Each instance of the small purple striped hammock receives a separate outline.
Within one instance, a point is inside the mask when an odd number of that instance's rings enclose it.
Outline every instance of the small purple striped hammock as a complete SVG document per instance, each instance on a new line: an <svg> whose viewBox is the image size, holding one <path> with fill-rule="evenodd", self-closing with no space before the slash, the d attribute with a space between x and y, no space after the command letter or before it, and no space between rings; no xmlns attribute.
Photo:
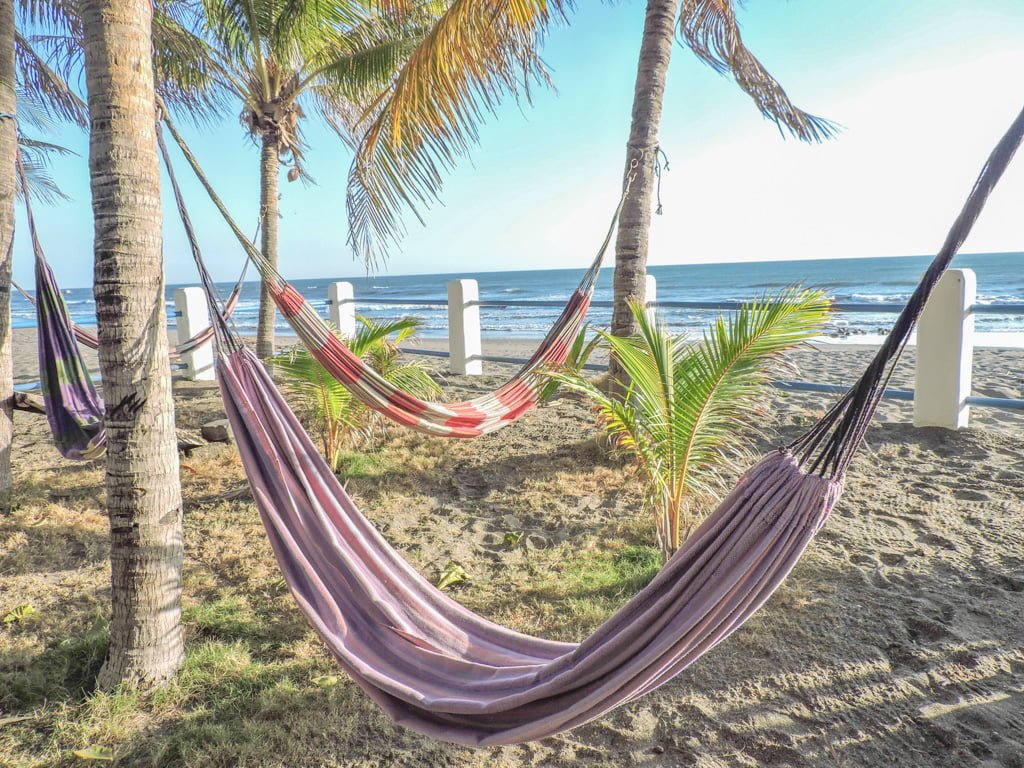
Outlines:
<svg viewBox="0 0 1024 768"><path fill-rule="evenodd" d="M12 285L36 308L37 326L37 344L41 390L43 394L47 420L55 446L63 457L72 460L95 460L105 453L106 435L103 425L104 404L94 385L81 353L79 343L93 349L98 349L98 338L73 322L52 270L47 261L38 236L29 196L26 191L24 198L27 222L35 261L35 298L12 281ZM185 354L212 340L215 328L211 325L176 346L171 353L172 357ZM245 269L225 303L224 318L229 320L238 302L245 277ZM22 177L21 189L28 190L19 158L16 169Z"/></svg>
<svg viewBox="0 0 1024 768"><path fill-rule="evenodd" d="M408 565L362 514L322 458L262 366L224 320L217 323L218 381L249 482L280 569L298 605L348 674L397 723L436 738L472 745L510 744L546 737L589 721L664 684L737 629L778 588L829 515L843 488L843 478L925 302L971 229L988 196L1020 144L1024 129L1023 110L991 155L941 249L880 349L858 382L802 437L758 462L666 565L656 578L580 644L561 643L520 634L475 615L433 586ZM211 304L215 295L174 178L171 183Z"/></svg>
<svg viewBox="0 0 1024 768"><path fill-rule="evenodd" d="M102 456L105 451L106 435L103 425L104 404L93 384L79 348L67 308L52 271L45 259L33 218L29 192L20 158L15 162L24 194L27 223L35 261L37 339L40 379L48 424L56 447L65 459L90 460Z"/></svg>

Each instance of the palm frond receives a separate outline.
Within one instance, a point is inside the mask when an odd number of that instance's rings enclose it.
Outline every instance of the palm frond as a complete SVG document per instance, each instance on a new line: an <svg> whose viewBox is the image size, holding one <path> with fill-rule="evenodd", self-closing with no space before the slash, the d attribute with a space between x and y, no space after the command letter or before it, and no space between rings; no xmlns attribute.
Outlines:
<svg viewBox="0 0 1024 768"><path fill-rule="evenodd" d="M16 194L20 200L27 195L46 204L52 204L60 200L69 199L50 173L51 158L55 155L75 154L67 148L53 143L27 137L18 130L18 148L23 174L17 174Z"/></svg>
<svg viewBox="0 0 1024 768"><path fill-rule="evenodd" d="M374 349L388 343L390 336L401 336L402 342L415 334L423 326L423 319L415 317L404 317L392 320L385 320L381 321L363 316L357 316L359 324L355 336L347 341L349 348L357 355L364 356Z"/></svg>
<svg viewBox="0 0 1024 768"><path fill-rule="evenodd" d="M730 74L744 92L751 97L762 114L803 141L818 142L829 138L837 132L837 126L829 121L806 112L796 107L778 82L743 43L735 11L735 0L682 0L678 30L680 38L698 57L721 74Z"/></svg>
<svg viewBox="0 0 1024 768"><path fill-rule="evenodd" d="M453 0L430 31L412 53L391 84L368 106L358 131L363 136L350 170L346 203L349 217L349 241L357 256L372 265L403 235L402 214L407 210L421 218L421 209L437 199L443 176L477 139L477 126L505 96L528 100L531 83L548 84L548 76L536 50L551 21L562 17L572 5L571 0ZM406 5L396 0L386 5L393 9Z"/></svg>
<svg viewBox="0 0 1024 768"><path fill-rule="evenodd" d="M152 25L154 69L157 90L168 104L195 122L201 122L222 115L227 92L216 52L203 36L200 7L192 0L154 0ZM83 126L87 124L85 104L66 83L83 72L83 37L78 0L21 0L20 13L39 32L26 41L23 72L18 75L25 88L35 89L56 116ZM38 50L35 63L30 55Z"/></svg>
<svg viewBox="0 0 1024 768"><path fill-rule="evenodd" d="M783 363L779 353L819 334L829 313L829 303L821 292L792 288L772 294L765 294L739 311L717 319L705 333L702 342L676 361L674 375L679 383L678 426L683 462L680 466L681 482L693 489L708 493L715 491L714 470L723 466L723 461L737 454L743 442L735 424L744 422L750 430L756 431L759 419L751 419L751 413L759 417L765 384Z"/></svg>
<svg viewBox="0 0 1024 768"><path fill-rule="evenodd" d="M431 376L428 370L418 363L407 363L396 367L389 371L387 377L390 382L412 396L422 399L428 399L440 396L442 392L441 388Z"/></svg>
<svg viewBox="0 0 1024 768"><path fill-rule="evenodd" d="M226 81L218 52L204 36L202 18L199 7L190 0L157 0L154 5L152 28L154 69L157 90L169 107L196 123L208 122L224 114L231 93L230 84Z"/></svg>
<svg viewBox="0 0 1024 768"><path fill-rule="evenodd" d="M84 101L69 85L63 76L49 64L33 44L33 40L16 30L15 35L15 54L16 76L19 104L19 119L46 131L52 127L51 122L56 120L69 122L84 128L88 123L87 107Z"/></svg>

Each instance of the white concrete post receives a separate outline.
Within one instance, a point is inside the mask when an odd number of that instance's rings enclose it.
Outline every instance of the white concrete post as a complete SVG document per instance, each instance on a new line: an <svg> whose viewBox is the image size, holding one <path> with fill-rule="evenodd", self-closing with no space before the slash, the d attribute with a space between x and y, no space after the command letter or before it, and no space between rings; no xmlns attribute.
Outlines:
<svg viewBox="0 0 1024 768"><path fill-rule="evenodd" d="M354 336L356 332L355 306L353 285L348 281L332 282L328 287L328 311L329 319L336 329L340 331L343 336L350 338Z"/></svg>
<svg viewBox="0 0 1024 768"><path fill-rule="evenodd" d="M646 275L645 296L645 300L647 304L647 316L653 323L657 318L657 307L650 305L657 301L657 282L655 276L649 273Z"/></svg>
<svg viewBox="0 0 1024 768"><path fill-rule="evenodd" d="M178 344L184 342L210 326L210 317L207 303L203 289L199 287L176 288L173 295L176 314L176 323ZM213 345L211 341L180 357L180 361L185 366L180 373L183 378L194 381L211 381L215 379Z"/></svg>
<svg viewBox="0 0 1024 768"><path fill-rule="evenodd" d="M478 282L472 279L461 279L449 282L447 287L448 297L449 342L450 368L452 373L462 375L481 375L483 372L481 356L482 350Z"/></svg>
<svg viewBox="0 0 1024 768"><path fill-rule="evenodd" d="M917 330L914 417L915 427L933 426L955 429L967 427L969 422L969 406L964 402L971 392L973 357L974 317L970 310L976 299L976 275L971 269L948 270L937 284L919 321Z"/></svg>

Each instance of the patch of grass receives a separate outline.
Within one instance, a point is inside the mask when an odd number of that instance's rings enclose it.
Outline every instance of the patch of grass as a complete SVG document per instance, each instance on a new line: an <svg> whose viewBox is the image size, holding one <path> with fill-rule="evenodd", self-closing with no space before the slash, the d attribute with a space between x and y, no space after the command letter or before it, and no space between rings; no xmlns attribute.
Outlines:
<svg viewBox="0 0 1024 768"><path fill-rule="evenodd" d="M560 563L545 574L525 594L531 612L558 616L563 629L568 629L575 639L581 639L616 610L628 599L648 584L660 570L661 559L658 547L647 545L621 544L616 548L605 548L563 553Z"/></svg>
<svg viewBox="0 0 1024 768"><path fill-rule="evenodd" d="M394 466L385 452L378 452L342 451L339 455L339 465L341 469L340 475L343 480L353 479L360 480L376 480L385 476L392 470Z"/></svg>
<svg viewBox="0 0 1024 768"><path fill-rule="evenodd" d="M97 615L90 627L80 635L62 640L46 650L27 667L0 671L0 709L19 711L36 706L42 702L68 699L80 696L92 689L95 679L104 660L109 642L109 630L105 619Z"/></svg>
<svg viewBox="0 0 1024 768"><path fill-rule="evenodd" d="M569 560L560 574L559 580L568 594L582 594L619 599L630 596L647 585L660 569L661 559L656 547L641 545L628 545L616 551L592 550Z"/></svg>
<svg viewBox="0 0 1024 768"><path fill-rule="evenodd" d="M258 618L249 603L245 599L229 594L210 601L186 607L183 611L183 619L200 637L214 637L227 640L241 640L258 639L264 636L264 622Z"/></svg>

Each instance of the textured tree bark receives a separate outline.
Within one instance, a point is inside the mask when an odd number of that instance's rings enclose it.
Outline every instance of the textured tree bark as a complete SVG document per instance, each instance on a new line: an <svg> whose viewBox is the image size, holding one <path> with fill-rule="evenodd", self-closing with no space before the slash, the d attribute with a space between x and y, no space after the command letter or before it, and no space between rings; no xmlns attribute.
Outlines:
<svg viewBox="0 0 1024 768"><path fill-rule="evenodd" d="M646 268L659 127L678 10L678 0L648 0L634 93L630 134L627 149L625 176L635 175L622 211L617 232L612 333L619 336L629 336L637 330L628 302L645 302ZM621 371L613 358L611 368L612 381L621 380Z"/></svg>
<svg viewBox="0 0 1024 768"><path fill-rule="evenodd" d="M13 371L11 325L11 246L14 235L15 196L16 185L15 164L17 145L16 122L14 116L16 110L15 81L14 0L0 0L0 515L10 510L12 478L11 471L11 447L13 435Z"/></svg>
<svg viewBox="0 0 1024 768"><path fill-rule="evenodd" d="M277 135L272 132L267 132L262 136L260 180L261 186L260 210L261 222L261 250L265 258L276 268L278 260L279 171L280 167ZM265 280L261 286L256 352L258 357L265 360L272 356L275 350L275 328L276 310Z"/></svg>
<svg viewBox="0 0 1024 768"><path fill-rule="evenodd" d="M151 54L151 0L85 0L82 6L86 79L90 117L90 168L95 234L94 290L99 332L99 360L107 412L106 493L111 535L112 608L110 648L98 682L105 689L122 682L144 685L157 684L176 674L183 657L180 605L183 548L181 494L165 319L161 243L160 177L155 137L154 87Z"/></svg>

